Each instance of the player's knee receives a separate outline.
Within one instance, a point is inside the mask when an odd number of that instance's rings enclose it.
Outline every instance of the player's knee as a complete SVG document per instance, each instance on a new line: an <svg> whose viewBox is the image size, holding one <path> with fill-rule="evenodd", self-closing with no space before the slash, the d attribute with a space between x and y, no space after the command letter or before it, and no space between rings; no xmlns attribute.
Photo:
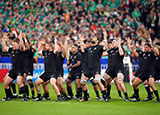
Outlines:
<svg viewBox="0 0 160 115"><path fill-rule="evenodd" d="M82 86L86 85L87 81L85 79L81 78L80 83L81 87Z"/></svg>
<svg viewBox="0 0 160 115"><path fill-rule="evenodd" d="M134 83L132 84L133 88L136 88L138 86L136 85L138 84Z"/></svg>

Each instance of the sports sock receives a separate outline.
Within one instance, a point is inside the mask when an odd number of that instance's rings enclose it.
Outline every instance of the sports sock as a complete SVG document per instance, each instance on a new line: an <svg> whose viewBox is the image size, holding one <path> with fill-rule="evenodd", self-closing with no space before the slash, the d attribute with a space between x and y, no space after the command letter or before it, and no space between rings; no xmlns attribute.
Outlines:
<svg viewBox="0 0 160 115"><path fill-rule="evenodd" d="M118 91L119 98L120 97L122 97L121 92L122 91Z"/></svg>
<svg viewBox="0 0 160 115"><path fill-rule="evenodd" d="M96 96L99 97L99 91L96 91Z"/></svg>
<svg viewBox="0 0 160 115"><path fill-rule="evenodd" d="M25 85L26 95L29 96L29 92L28 85Z"/></svg>
<svg viewBox="0 0 160 115"><path fill-rule="evenodd" d="M79 97L82 97L82 88L80 86L78 89L79 95Z"/></svg>
<svg viewBox="0 0 160 115"><path fill-rule="evenodd" d="M111 96L110 95L111 85L107 85L107 97Z"/></svg>
<svg viewBox="0 0 160 115"><path fill-rule="evenodd" d="M11 83L11 87L14 94L16 94L16 87L14 82L12 85Z"/></svg>
<svg viewBox="0 0 160 115"><path fill-rule="evenodd" d="M147 92L148 98L150 98L151 97L150 86L146 85L148 86L145 86L145 88Z"/></svg>
<svg viewBox="0 0 160 115"><path fill-rule="evenodd" d="M156 90L155 89L154 93L157 99L159 99L158 91Z"/></svg>
<svg viewBox="0 0 160 115"><path fill-rule="evenodd" d="M102 94L104 99L108 98L107 97L106 92L106 90L101 91Z"/></svg>
<svg viewBox="0 0 160 115"><path fill-rule="evenodd" d="M68 86L67 87L68 96L69 94L72 98L73 96L72 88Z"/></svg>
<svg viewBox="0 0 160 115"><path fill-rule="evenodd" d="M5 93L7 98L11 97L11 96L10 93L11 95L11 90L10 89L6 89L5 87Z"/></svg>
<svg viewBox="0 0 160 115"><path fill-rule="evenodd" d="M24 86L20 88L24 98L25 96L26 98L26 90Z"/></svg>

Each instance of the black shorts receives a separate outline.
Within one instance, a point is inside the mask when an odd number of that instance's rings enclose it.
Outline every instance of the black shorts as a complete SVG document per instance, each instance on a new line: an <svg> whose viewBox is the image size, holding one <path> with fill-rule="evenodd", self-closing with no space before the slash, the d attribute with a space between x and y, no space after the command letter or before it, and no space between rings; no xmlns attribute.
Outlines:
<svg viewBox="0 0 160 115"><path fill-rule="evenodd" d="M63 79L64 71L62 70L57 70L57 77L62 77Z"/></svg>
<svg viewBox="0 0 160 115"><path fill-rule="evenodd" d="M134 76L137 77L139 76L142 71L142 69L140 68L135 72Z"/></svg>
<svg viewBox="0 0 160 115"><path fill-rule="evenodd" d="M116 67L114 68L106 68L108 69L104 72L107 74L113 79L116 77L117 77L118 72L119 73L122 73L124 76L124 67Z"/></svg>
<svg viewBox="0 0 160 115"><path fill-rule="evenodd" d="M84 73L85 76L90 79L92 76L94 79L96 74L100 74L101 73L100 69L94 68L87 68Z"/></svg>
<svg viewBox="0 0 160 115"><path fill-rule="evenodd" d="M142 80L143 82L147 80L151 77L154 77L154 71L145 72L143 71L139 74L138 78Z"/></svg>
<svg viewBox="0 0 160 115"><path fill-rule="evenodd" d="M23 77L21 72L18 71L14 69L11 69L9 72L8 76L14 80L17 79L17 76L22 76Z"/></svg>
<svg viewBox="0 0 160 115"><path fill-rule="evenodd" d="M33 67L33 63L28 62L30 63L24 62L23 65L23 73L27 73L25 74L33 76L33 69L34 71Z"/></svg>
<svg viewBox="0 0 160 115"><path fill-rule="evenodd" d="M86 63L82 63L81 67L82 73L84 73L86 69Z"/></svg>
<svg viewBox="0 0 160 115"><path fill-rule="evenodd" d="M51 79L51 78L55 78L56 79L57 78L55 73L47 72L45 72L41 75L40 75L39 79L40 78L45 82Z"/></svg>
<svg viewBox="0 0 160 115"><path fill-rule="evenodd" d="M81 79L81 71L76 71L78 72L73 71L75 72L71 71L70 74L70 76L68 78L69 80L74 81L77 79Z"/></svg>

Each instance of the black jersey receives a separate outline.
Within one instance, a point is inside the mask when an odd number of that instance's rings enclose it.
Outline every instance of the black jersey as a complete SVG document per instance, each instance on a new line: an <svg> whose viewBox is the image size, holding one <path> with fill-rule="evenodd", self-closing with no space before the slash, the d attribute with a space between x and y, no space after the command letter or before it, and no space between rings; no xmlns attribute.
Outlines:
<svg viewBox="0 0 160 115"><path fill-rule="evenodd" d="M121 66L122 68L123 64L123 60L124 54L122 57L119 53L119 49L117 48L113 48L109 50L108 49L108 54L109 62L108 61L109 66L108 64L109 68L112 68Z"/></svg>
<svg viewBox="0 0 160 115"><path fill-rule="evenodd" d="M154 62L156 58L156 56L155 56L153 51L149 52L146 52L142 53L144 54L139 56L141 57L142 55L143 58L143 66L142 71L145 72L151 72L149 71L153 72L154 68Z"/></svg>
<svg viewBox="0 0 160 115"><path fill-rule="evenodd" d="M42 53L44 57L44 58L45 72L49 72L54 73L56 72L56 56L53 51L42 51Z"/></svg>
<svg viewBox="0 0 160 115"><path fill-rule="evenodd" d="M104 50L103 51L103 46L99 45L95 45L97 46L92 46L88 48L85 49L85 50L87 54L87 68L92 69L94 68L95 70L95 68L98 69L100 68L100 61L102 54Z"/></svg>
<svg viewBox="0 0 160 115"><path fill-rule="evenodd" d="M160 70L160 55L158 56L156 56L155 63L155 69L156 69ZM160 72L160 71L159 70L159 72Z"/></svg>
<svg viewBox="0 0 160 115"><path fill-rule="evenodd" d="M78 52L74 54L72 52L72 55L70 55L69 61L72 66L78 62L79 60L81 62L81 54ZM71 69L71 72L75 71L73 72L77 72L81 71L81 64L80 65Z"/></svg>
<svg viewBox="0 0 160 115"><path fill-rule="evenodd" d="M108 67L111 67L112 65L112 54L114 51L113 47L112 49L111 49L107 51L108 55Z"/></svg>
<svg viewBox="0 0 160 115"><path fill-rule="evenodd" d="M25 51L24 54L24 58L27 63L29 63L33 64L34 60L33 58L34 56L34 51L33 53L32 48L30 48L30 49Z"/></svg>
<svg viewBox="0 0 160 115"><path fill-rule="evenodd" d="M58 52L56 56L57 69L57 71L62 70L63 70L63 66L64 60L66 58L62 57L62 52Z"/></svg>
<svg viewBox="0 0 160 115"><path fill-rule="evenodd" d="M139 69L142 69L143 67L143 57L142 57L144 52L140 50L137 50L137 51L139 55L138 59L139 63Z"/></svg>
<svg viewBox="0 0 160 115"><path fill-rule="evenodd" d="M9 48L9 53L11 53L12 63L12 69L19 70L23 69L22 68L22 63L23 59L22 61L23 56L22 58L22 52L19 50L14 50L11 48Z"/></svg>

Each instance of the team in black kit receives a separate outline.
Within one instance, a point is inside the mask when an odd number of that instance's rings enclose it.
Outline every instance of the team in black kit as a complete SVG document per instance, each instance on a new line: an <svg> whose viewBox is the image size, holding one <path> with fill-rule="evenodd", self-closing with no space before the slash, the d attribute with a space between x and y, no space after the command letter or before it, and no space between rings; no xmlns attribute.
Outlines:
<svg viewBox="0 0 160 115"><path fill-rule="evenodd" d="M121 38L117 38L113 40L107 39L107 33L103 31L103 37L101 38L95 34L86 39L84 35L78 35L79 42L73 40L71 36L66 36L66 38L62 40L56 38L52 41L39 41L38 46L38 54L44 57L44 72L39 76L34 85L32 81L33 76L34 66L33 68L34 61L33 57L36 50L32 45L30 41L27 37L26 33L20 32L19 37L12 40L12 47L8 46L6 41L7 35L4 35L2 42L2 48L3 52L10 52L12 60L12 68L9 72L4 79L4 88L6 96L2 101L7 101L11 100L14 96L17 97L16 93L16 89L14 84L14 80L17 79L17 81L19 92L19 98L22 94L22 101L26 101L31 98L29 96L29 92L28 83L30 87L32 94L31 99L35 99L33 101L50 100L49 93L48 82L52 87L57 97L57 102L61 102L62 100L67 101L73 98L77 98L81 102L90 100L89 91L87 83L90 80L92 84L98 100L102 100L104 102L108 102L111 98L110 92L111 88L111 81L114 80L120 99L122 99L121 90L123 91L124 95L124 101L129 101L129 100L133 102L140 101L138 85L143 82L147 92L148 96L142 101L148 101L154 99L153 92L156 97L156 102L160 102L159 98L158 91L154 84L155 80L160 80L160 51L159 44L153 44L152 40L149 38L147 42L143 41L137 50L133 42L128 37L128 47L134 56L135 55L139 60L139 68L134 75L132 80L132 84L134 92L133 96L130 96L131 100L129 99L126 87L124 83L124 69L123 58L125 54L125 51L121 44L123 42ZM101 75L101 66L100 59L104 56L108 56L108 67L105 72L103 78ZM64 71L63 66L65 58L67 59L67 68L69 73L66 79L66 85L67 89L65 89L63 82ZM76 94L75 96L72 90L72 82L75 81L75 86ZM41 95L41 89L40 84L43 84L44 96ZM13 85L13 95L9 85ZM100 96L98 88L99 87L102 97ZM37 97L35 97L35 88L37 93Z"/></svg>

